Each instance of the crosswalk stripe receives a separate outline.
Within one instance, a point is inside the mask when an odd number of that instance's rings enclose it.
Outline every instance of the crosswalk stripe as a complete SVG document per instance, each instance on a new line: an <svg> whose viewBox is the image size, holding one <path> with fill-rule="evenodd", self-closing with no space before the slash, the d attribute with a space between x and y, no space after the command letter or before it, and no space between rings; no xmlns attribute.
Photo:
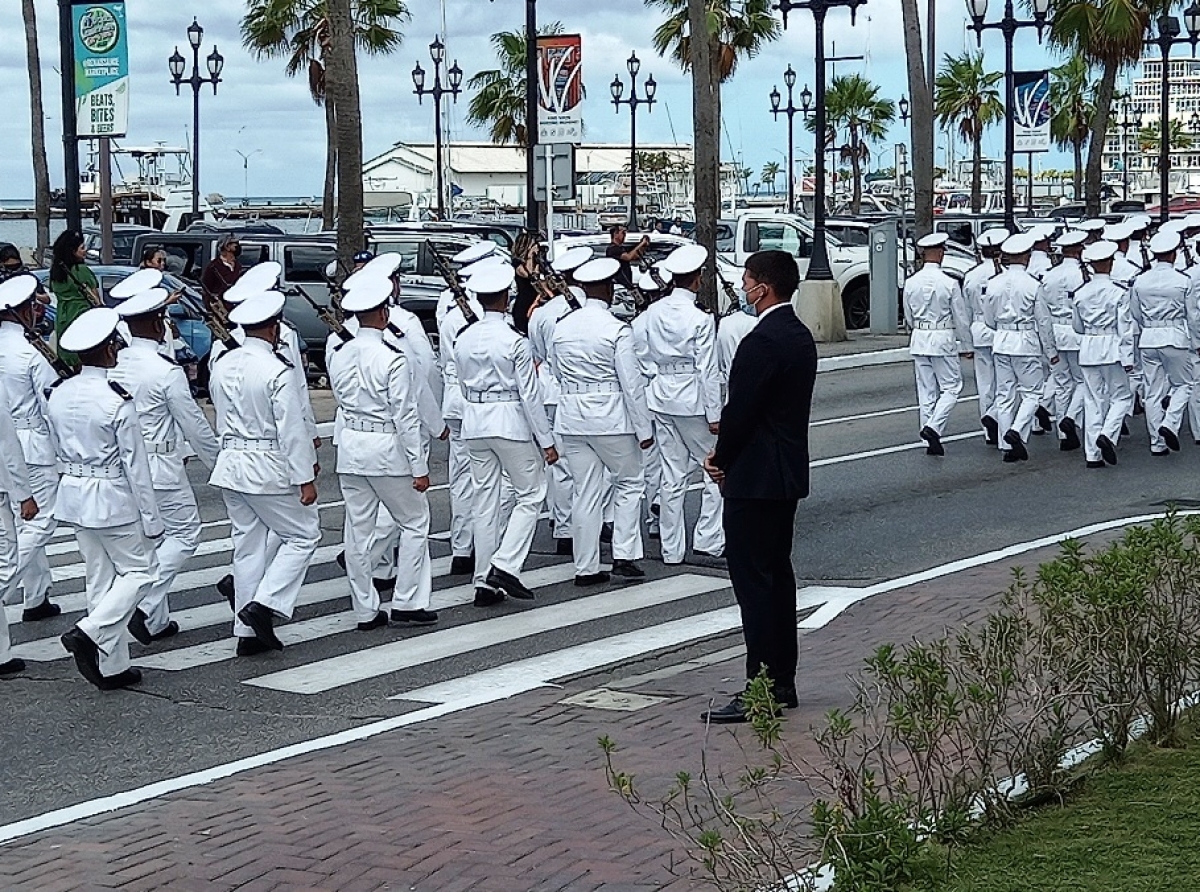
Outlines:
<svg viewBox="0 0 1200 892"><path fill-rule="evenodd" d="M248 685L299 694L318 693L416 666L546 632L727 588L728 580L715 577L684 574L519 613L476 622L311 663L244 681Z"/></svg>

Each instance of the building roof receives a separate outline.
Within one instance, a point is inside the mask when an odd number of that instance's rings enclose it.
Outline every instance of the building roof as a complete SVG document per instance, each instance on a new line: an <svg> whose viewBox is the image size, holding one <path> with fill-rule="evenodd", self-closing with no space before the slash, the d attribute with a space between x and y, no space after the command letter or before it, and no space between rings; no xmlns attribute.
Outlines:
<svg viewBox="0 0 1200 892"><path fill-rule="evenodd" d="M448 151L449 168L460 174L484 174L505 173L523 175L526 169L526 158L523 150L513 145L498 145L488 142L469 142L461 141L450 144ZM626 169L629 161L629 145L611 144L582 144L576 150L576 169L579 174L616 173ZM425 174L432 174L435 149L433 144L399 142L386 152L364 163L364 174L369 175L385 165L398 163ZM638 153L655 153L664 152L677 157L681 161L690 163L693 156L691 145L658 144L649 143L638 145Z"/></svg>

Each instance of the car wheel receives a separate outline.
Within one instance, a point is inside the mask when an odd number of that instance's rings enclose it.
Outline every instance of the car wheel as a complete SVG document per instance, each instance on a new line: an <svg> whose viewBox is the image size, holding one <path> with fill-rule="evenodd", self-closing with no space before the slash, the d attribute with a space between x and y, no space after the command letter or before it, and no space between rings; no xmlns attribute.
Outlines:
<svg viewBox="0 0 1200 892"><path fill-rule="evenodd" d="M850 286L843 296L843 305L846 330L854 330L870 328L870 294L869 287L864 283L857 283Z"/></svg>

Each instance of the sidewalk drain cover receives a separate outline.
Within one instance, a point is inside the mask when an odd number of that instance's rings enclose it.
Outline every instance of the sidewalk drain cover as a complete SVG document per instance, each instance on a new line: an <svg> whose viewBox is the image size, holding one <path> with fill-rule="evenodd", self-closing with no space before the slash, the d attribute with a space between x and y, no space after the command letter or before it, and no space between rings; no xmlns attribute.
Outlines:
<svg viewBox="0 0 1200 892"><path fill-rule="evenodd" d="M667 697L653 696L600 688L579 693L559 701L564 704L590 708L629 712L638 711L671 699Z"/></svg>

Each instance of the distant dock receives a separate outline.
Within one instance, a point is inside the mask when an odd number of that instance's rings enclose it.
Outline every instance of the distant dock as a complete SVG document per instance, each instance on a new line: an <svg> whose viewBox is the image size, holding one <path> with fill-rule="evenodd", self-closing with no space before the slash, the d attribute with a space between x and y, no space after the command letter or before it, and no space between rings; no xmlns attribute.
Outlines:
<svg viewBox="0 0 1200 892"><path fill-rule="evenodd" d="M219 205L212 207L213 212L218 218L232 220L255 220L305 218L322 219L321 202L270 201ZM35 220L35 211L33 206L0 206L0 220ZM51 219L61 219L66 216L63 208L51 207ZM91 218L85 207L85 218Z"/></svg>

